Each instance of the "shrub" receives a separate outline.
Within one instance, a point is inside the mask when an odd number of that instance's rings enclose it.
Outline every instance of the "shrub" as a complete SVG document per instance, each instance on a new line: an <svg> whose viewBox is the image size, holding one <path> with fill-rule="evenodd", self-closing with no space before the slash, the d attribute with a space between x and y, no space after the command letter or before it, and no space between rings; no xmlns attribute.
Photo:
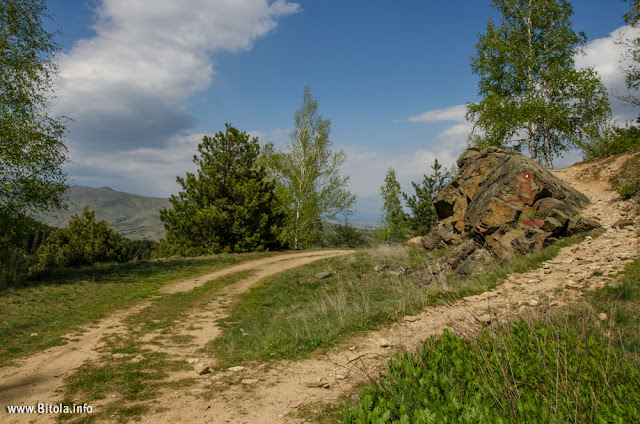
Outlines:
<svg viewBox="0 0 640 424"><path fill-rule="evenodd" d="M12 217L0 213L0 289L21 284L28 278L28 269L37 263L37 257L35 253L41 244L46 240L54 229L31 218L23 217Z"/></svg>
<svg viewBox="0 0 640 424"><path fill-rule="evenodd" d="M628 125L623 128L620 127L614 128L605 136L592 141L588 144L580 146L585 154L586 158L591 159L609 156L626 152L634 149L640 146L640 128Z"/></svg>
<svg viewBox="0 0 640 424"><path fill-rule="evenodd" d="M388 366L387 375L382 376L379 384L368 386L360 397L357 405L343 410L343 423L360 423L394 422L403 423L448 423L582 422L640 422L640 370L610 349L605 341L594 335L580 334L564 323L519 322L504 328L485 333L475 342L469 342L446 331L443 336L429 339L419 354L402 353L395 356Z"/></svg>
<svg viewBox="0 0 640 424"><path fill-rule="evenodd" d="M334 227L334 231L327 237L327 241L328 245L338 247L344 247L353 248L365 246L367 244L367 240L362 230L356 228L347 222L343 225L339 224Z"/></svg>
<svg viewBox="0 0 640 424"><path fill-rule="evenodd" d="M48 269L84 265L90 265L100 262L126 262L128 255L130 241L123 241L119 234L110 228L105 220L96 222L94 212L85 207L81 216L73 215L70 220L67 228L56 229L49 237L45 243L39 247L37 253L39 262L31 271L38 272Z"/></svg>
<svg viewBox="0 0 640 424"><path fill-rule="evenodd" d="M635 186L628 184L621 184L616 187L616 191L619 195L625 199L628 199L635 195L638 191L638 190Z"/></svg>

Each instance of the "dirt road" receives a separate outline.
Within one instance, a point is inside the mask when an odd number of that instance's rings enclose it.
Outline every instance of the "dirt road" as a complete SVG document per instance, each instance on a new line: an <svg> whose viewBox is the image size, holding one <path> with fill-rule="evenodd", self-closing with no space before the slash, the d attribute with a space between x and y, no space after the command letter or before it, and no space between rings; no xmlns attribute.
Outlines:
<svg viewBox="0 0 640 424"><path fill-rule="evenodd" d="M416 349L428 336L439 334L447 327L457 332L475 331L487 322L516 319L524 314L540 309L555 308L580 299L584 291L602 287L614 279L613 275L623 269L624 264L638 257L638 238L634 227L620 229L612 227L620 218L630 218L629 203L617 200L618 196L608 188L607 184L582 179L581 172L587 164L554 172L557 176L568 182L591 198L592 203L584 212L585 216L599 221L606 231L602 236L563 249L555 259L543 264L542 268L522 274L513 274L493 291L466 298L447 306L428 308L421 313L391 326L345 342L333 349L325 356L299 361L282 361L268 366L247 366L241 371L225 371L206 379L189 390L176 392L168 391L156 400L162 408L143 417L143 423L241 423L246 424L277 423L286 424L307 422L308 415L318 411L321 404L334 404L344 397L352 395L357 383L376 378L393 352L399 349ZM223 389L214 396L202 396L203 388L212 383ZM241 384L243 380L253 384ZM319 380L327 384L315 384Z"/></svg>
<svg viewBox="0 0 640 424"><path fill-rule="evenodd" d="M622 218L632 218L628 202L620 201L605 183L583 178L587 163L554 173L591 198L592 203L584 212L585 216L599 221L606 231L603 235L563 249L555 259L544 263L541 268L522 274L513 274L494 290L466 298L446 306L429 308L417 315L390 326L344 342L325 355L299 361L278 361L266 365L246 364L242 370L229 370L202 376L191 386L179 389L166 389L148 404L150 411L141 418L143 423L247 423L304 423L308 415L324 404L334 404L346 395L352 395L357 384L368 379L375 379L393 352L399 349L415 349L428 337L449 328L459 332L474 331L490 322L515 319L530 311L555 308L580 299L584 291L599 288L611 282L624 265L638 257L638 238L634 227L618 228L613 225ZM102 322L87 332L79 342L53 349L22 361L19 367L0 371L0 403L28 404L40 399L54 399L63 375L95 355L99 337L110 332L123 331L122 319L130 310ZM189 290L213 278L249 269L258 270L253 276L226 287L211 305L189 317L189 325L179 326L178 333L195 336L196 344L185 350L175 350L161 344L155 348L179 356L197 355L197 348L218 336L219 330L210 324L224 315L223 305L264 277L324 257L350 253L343 251L290 254L239 265L208 275L167 286L162 292L171 293ZM41 416L41 420L51 420L56 416ZM211 392L211 385L221 390Z"/></svg>
<svg viewBox="0 0 640 424"><path fill-rule="evenodd" d="M57 415L8 415L5 405L34 405L38 402L54 404L60 401L64 378L86 361L98 357L102 337L125 331L124 318L130 314L136 313L149 305L151 301L146 301L128 310L119 312L85 329L86 331L74 341L61 346L54 347L33 356L16 361L18 365L0 369L0 404L3 410L0 414L0 421L4 423L43 422L53 422ZM173 283L163 287L159 292L169 294L188 291L216 278L244 271L252 271L252 275L225 287L220 292L220 299L228 298L247 290L261 279L271 275L325 258L348 254L354 252L347 250L325 250L306 252L293 252L281 254L275 256L246 262L225 268L210 274Z"/></svg>

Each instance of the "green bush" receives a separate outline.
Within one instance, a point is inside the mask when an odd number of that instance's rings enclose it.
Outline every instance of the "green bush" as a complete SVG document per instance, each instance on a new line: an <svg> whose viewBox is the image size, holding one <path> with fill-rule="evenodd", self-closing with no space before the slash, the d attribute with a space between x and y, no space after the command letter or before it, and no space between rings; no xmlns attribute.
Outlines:
<svg viewBox="0 0 640 424"><path fill-rule="evenodd" d="M327 245L334 247L342 247L355 248L365 246L367 243L367 239L362 230L354 227L346 221L344 225L338 224L334 227L334 231L327 236Z"/></svg>
<svg viewBox="0 0 640 424"><path fill-rule="evenodd" d="M81 216L73 215L70 220L67 228L62 228L54 230L45 243L38 248L37 252L39 263L30 270L34 273L49 269L85 265L90 265L100 262L126 262L129 254L130 241L121 238L118 233L111 229L105 220L96 222L94 212L85 207Z"/></svg>
<svg viewBox="0 0 640 424"><path fill-rule="evenodd" d="M628 199L635 195L638 191L638 190L635 186L628 184L621 184L616 187L616 192L625 199Z"/></svg>
<svg viewBox="0 0 640 424"><path fill-rule="evenodd" d="M593 159L623 153L634 149L640 147L640 128L628 125L625 128L617 127L608 132L607 136L591 141L588 144L580 145L587 159Z"/></svg>
<svg viewBox="0 0 640 424"><path fill-rule="evenodd" d="M28 269L37 263L37 257L35 253L41 244L46 240L53 229L44 224L38 222L31 218L10 216L0 213L0 289L21 284L28 278Z"/></svg>
<svg viewBox="0 0 640 424"><path fill-rule="evenodd" d="M580 334L564 323L517 322L509 327L487 332L475 342L469 342L446 331L442 337L433 337L426 342L420 355L407 353L397 354L388 366L388 373L382 376L379 384L368 386L360 397L357 405L343 409L343 423L513 423L547 422L613 423L640 422L640 370L622 357L617 357L606 341L594 335Z"/></svg>

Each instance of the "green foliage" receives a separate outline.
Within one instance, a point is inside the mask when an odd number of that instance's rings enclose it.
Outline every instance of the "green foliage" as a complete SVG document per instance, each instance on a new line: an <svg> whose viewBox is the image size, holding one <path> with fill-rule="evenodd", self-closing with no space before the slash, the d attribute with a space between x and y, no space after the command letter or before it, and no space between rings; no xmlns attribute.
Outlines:
<svg viewBox="0 0 640 424"><path fill-rule="evenodd" d="M476 55L471 60L472 71L480 77L479 86L480 103L467 105L467 118L475 123L470 142L483 146L490 145L518 148L525 144L535 160L542 151L545 164L552 168L552 159L573 144L581 147L600 137L609 124L610 109L606 90L593 69L575 70L575 51L586 43L585 34L576 34L571 27L572 5L566 0L493 0L492 6L500 12L501 20L498 25L489 19L486 32L479 35Z"/></svg>
<svg viewBox="0 0 640 424"><path fill-rule="evenodd" d="M640 128L632 125L628 125L623 128L619 127L612 128L603 136L593 140L589 143L585 144L582 149L587 159L601 158L626 152L640 147Z"/></svg>
<svg viewBox="0 0 640 424"><path fill-rule="evenodd" d="M0 213L7 216L24 216L28 212L43 211L61 207L63 193L66 189L66 178L60 167L67 160L63 139L65 128L61 121L48 115L47 111L54 86L53 80L57 71L53 58L58 49L52 34L47 32L43 20L50 17L44 0L3 0L0 4Z"/></svg>
<svg viewBox="0 0 640 424"><path fill-rule="evenodd" d="M37 263L37 257L36 252L39 247L47 238L53 229L31 218L10 216L0 213L0 257L2 265L0 268L0 290L7 287L19 285L25 281L28 277L28 270Z"/></svg>
<svg viewBox="0 0 640 424"><path fill-rule="evenodd" d="M388 374L381 377L380 384L367 386L356 406L343 409L343 423L448 423L583 422L637 422L640 418L640 370L622 357L618 357L605 340L597 336L579 332L565 323L551 320L550 322L518 322L507 327L486 333L475 342L469 342L446 331L443 336L431 337L424 346L420 354L402 353L395 356L388 366Z"/></svg>
<svg viewBox="0 0 640 424"><path fill-rule="evenodd" d="M638 191L638 188L632 185L625 184L621 184L616 187L616 192L621 196L626 199L628 199L635 195Z"/></svg>
<svg viewBox="0 0 640 424"><path fill-rule="evenodd" d="M403 193L404 200L408 208L412 210L412 215L408 219L408 227L412 230L415 235L425 235L429 233L437 221L437 215L433 203L433 199L454 176L453 170L442 169L441 165L436 158L432 167L433 172L431 176L424 175L422 185L412 182L416 194L409 197L407 194Z"/></svg>
<svg viewBox="0 0 640 424"><path fill-rule="evenodd" d="M383 199L382 216L380 220L380 226L376 231L376 236L387 243L404 241L407 237L408 224L407 221L407 216L403 209L400 198L401 193L401 188L393 168L389 167L385 179L385 184L380 187L381 195Z"/></svg>
<svg viewBox="0 0 640 424"><path fill-rule="evenodd" d="M640 100L638 97L637 92L640 87L640 37L634 38L624 38L618 42L627 48L624 57L621 61L624 65L623 71L625 75L625 79L627 90L627 94L615 94L618 98L629 103L634 106L640 106ZM640 1L636 0L623 0L629 3L629 9L624 15L625 22L637 29L640 22Z"/></svg>
<svg viewBox="0 0 640 424"><path fill-rule="evenodd" d="M362 231L356 228L345 220L345 224L337 224L334 228L333 232L327 237L327 241L330 246L354 248L365 246L367 243L367 239Z"/></svg>
<svg viewBox="0 0 640 424"><path fill-rule="evenodd" d="M166 223L167 234L160 242L155 254L158 257L177 255L188 256L225 251L240 252L279 248L278 237L283 221L283 215L275 194L275 183L268 181L264 167L258 163L260 148L257 138L250 139L249 135L227 124L225 132L219 132L213 137L205 136L198 146L199 156L194 156L193 162L198 166L197 174L187 173L186 178L176 178L183 190L176 196L171 196L172 208L160 210L160 219Z"/></svg>
<svg viewBox="0 0 640 424"><path fill-rule="evenodd" d="M37 252L39 263L31 270L35 273L45 270L74 266L89 265L102 262L124 262L128 259L131 242L127 240L123 240L116 232L109 228L108 223L104 220L96 222L95 213L86 206L81 216L73 215L70 220L67 228L56 229L51 233L46 242L39 247Z"/></svg>
<svg viewBox="0 0 640 424"><path fill-rule="evenodd" d="M264 160L270 168L274 178L279 184L279 197L286 208L287 224L282 238L294 249L309 247L320 242L322 235L322 220L332 220L339 214L348 214L355 201L355 195L348 190L349 177L341 174L341 169L346 159L346 154L342 150L335 152L331 150L332 144L329 138L331 130L331 122L318 113L318 102L310 93L310 86L305 86L302 106L295 113L295 127L290 136L291 140L284 150L276 151L271 144L267 149Z"/></svg>

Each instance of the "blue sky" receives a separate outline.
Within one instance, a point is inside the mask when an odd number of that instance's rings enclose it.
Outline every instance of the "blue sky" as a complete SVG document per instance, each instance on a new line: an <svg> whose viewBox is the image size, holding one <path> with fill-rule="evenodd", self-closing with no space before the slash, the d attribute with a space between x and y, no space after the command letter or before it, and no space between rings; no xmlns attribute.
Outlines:
<svg viewBox="0 0 640 424"><path fill-rule="evenodd" d="M487 0L435 2L428 1L336 0L285 1L249 0L110 0L78 1L48 0L48 4L55 17L49 29L61 31L62 54L59 59L61 77L53 112L72 117L67 142L73 163L65 167L74 183L163 197L179 191L174 178L194 169L190 161L202 136L222 130L226 122L281 146L287 142L295 111L300 105L304 86L309 83L323 115L332 121L334 147L346 150L349 158L344 171L351 175L353 191L359 196L355 221L374 223L380 209L379 192L387 167L394 166L405 192L427 172L435 157L449 166L464 149L470 126L464 119L464 103L476 101L476 79L468 67L478 33L485 30L487 19L494 14ZM583 0L574 2L574 30L585 32L590 40L585 57L578 58L578 66L594 66L602 75L603 81L610 91L624 87L619 62L622 50L614 41L624 31L622 18L626 5L620 0ZM633 118L638 112L615 103L613 112L621 120ZM581 158L573 151L555 163L563 167Z"/></svg>

